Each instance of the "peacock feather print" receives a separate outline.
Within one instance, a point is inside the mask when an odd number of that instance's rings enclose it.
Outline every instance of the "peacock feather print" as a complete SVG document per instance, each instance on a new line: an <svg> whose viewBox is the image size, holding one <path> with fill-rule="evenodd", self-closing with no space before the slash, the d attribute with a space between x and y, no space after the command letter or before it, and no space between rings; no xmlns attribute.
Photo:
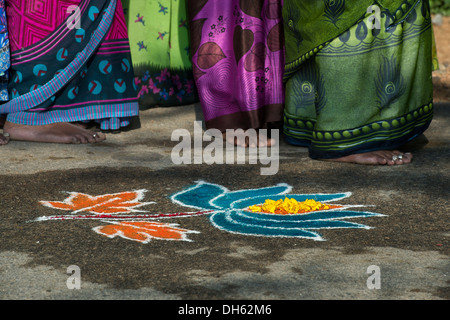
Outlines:
<svg viewBox="0 0 450 320"><path fill-rule="evenodd" d="M325 7L324 10L324 14L325 20L331 23L337 28L338 28L337 24L345 10L345 0L324 0Z"/></svg>
<svg viewBox="0 0 450 320"><path fill-rule="evenodd" d="M302 41L303 43L303 38L300 32L297 27L298 21L300 20L300 16L299 9L293 4L295 3L291 1L287 3L286 4L287 10L286 8L287 16L286 22L288 29L293 33L296 43L298 52L299 50L300 52L300 48Z"/></svg>
<svg viewBox="0 0 450 320"><path fill-rule="evenodd" d="M406 90L406 86L404 78L401 73L400 66L396 58L394 57L388 58L383 56L383 62L379 69L378 74L376 80L377 107L381 112L388 107L400 97L404 94Z"/></svg>
<svg viewBox="0 0 450 320"><path fill-rule="evenodd" d="M295 100L295 104L297 109L305 108L307 106L314 105L316 110L316 114L320 114L326 103L326 96L324 86L324 81L323 76L321 76L315 65L314 61L308 61L302 68L298 75L294 78L295 83L293 87L293 96Z"/></svg>

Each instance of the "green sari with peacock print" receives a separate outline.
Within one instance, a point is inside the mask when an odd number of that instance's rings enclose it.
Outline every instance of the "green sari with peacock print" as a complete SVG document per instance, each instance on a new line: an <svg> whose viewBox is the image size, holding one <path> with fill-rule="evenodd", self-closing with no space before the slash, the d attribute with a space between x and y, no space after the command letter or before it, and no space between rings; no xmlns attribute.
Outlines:
<svg viewBox="0 0 450 320"><path fill-rule="evenodd" d="M329 159L343 157L351 154L397 148L421 134L428 128L433 116L433 89L432 84L433 56L433 36L429 0L325 0L315 1L285 0L283 9L286 43L286 61L284 78L286 87L286 103L284 115L284 134L289 143L309 148L311 159Z"/></svg>

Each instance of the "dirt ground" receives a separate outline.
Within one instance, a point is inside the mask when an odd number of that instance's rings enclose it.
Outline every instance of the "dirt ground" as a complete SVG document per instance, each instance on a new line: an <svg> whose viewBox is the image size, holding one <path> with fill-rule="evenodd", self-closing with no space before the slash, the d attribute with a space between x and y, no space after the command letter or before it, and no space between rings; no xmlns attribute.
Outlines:
<svg viewBox="0 0 450 320"><path fill-rule="evenodd" d="M450 34L449 36L450 28L450 16L448 17L443 17L443 21L441 25L434 25L434 29L436 42L437 46L437 53L439 61L440 70L433 72L434 94L434 102L450 102Z"/></svg>

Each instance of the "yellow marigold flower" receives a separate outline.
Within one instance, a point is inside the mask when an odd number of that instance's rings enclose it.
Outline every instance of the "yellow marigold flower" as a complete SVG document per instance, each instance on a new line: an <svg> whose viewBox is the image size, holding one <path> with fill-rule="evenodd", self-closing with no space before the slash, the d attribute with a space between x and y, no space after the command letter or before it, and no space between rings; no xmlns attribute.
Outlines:
<svg viewBox="0 0 450 320"><path fill-rule="evenodd" d="M270 200L266 200L262 207L262 211L264 212L275 213L275 211L279 206L282 202L282 200L278 200L276 201L272 200L268 199Z"/></svg>
<svg viewBox="0 0 450 320"><path fill-rule="evenodd" d="M260 212L262 211L262 207L258 205L252 205L254 206L250 206L248 209L253 212Z"/></svg>
<svg viewBox="0 0 450 320"><path fill-rule="evenodd" d="M273 200L269 199L265 200L264 204L260 205L254 205L249 207L248 210L257 213L295 214L304 213L322 210L326 210L330 209L330 205L323 204L312 199L308 199L302 202L298 202L298 201L294 199L290 199L286 197L284 200Z"/></svg>

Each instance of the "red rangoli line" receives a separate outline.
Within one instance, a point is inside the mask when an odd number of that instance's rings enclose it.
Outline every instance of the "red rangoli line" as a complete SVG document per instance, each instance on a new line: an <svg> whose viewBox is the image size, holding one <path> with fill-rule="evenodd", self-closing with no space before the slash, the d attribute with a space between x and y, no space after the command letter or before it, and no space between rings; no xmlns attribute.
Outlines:
<svg viewBox="0 0 450 320"><path fill-rule="evenodd" d="M110 214L90 215L69 215L55 216L41 217L42 220L84 220L88 219L97 220L122 220L143 219L166 218L164 217L171 218L178 217L193 216L202 215L213 212L212 210L208 211L202 211L190 213L181 213L159 214L154 214L132 215L114 215Z"/></svg>

